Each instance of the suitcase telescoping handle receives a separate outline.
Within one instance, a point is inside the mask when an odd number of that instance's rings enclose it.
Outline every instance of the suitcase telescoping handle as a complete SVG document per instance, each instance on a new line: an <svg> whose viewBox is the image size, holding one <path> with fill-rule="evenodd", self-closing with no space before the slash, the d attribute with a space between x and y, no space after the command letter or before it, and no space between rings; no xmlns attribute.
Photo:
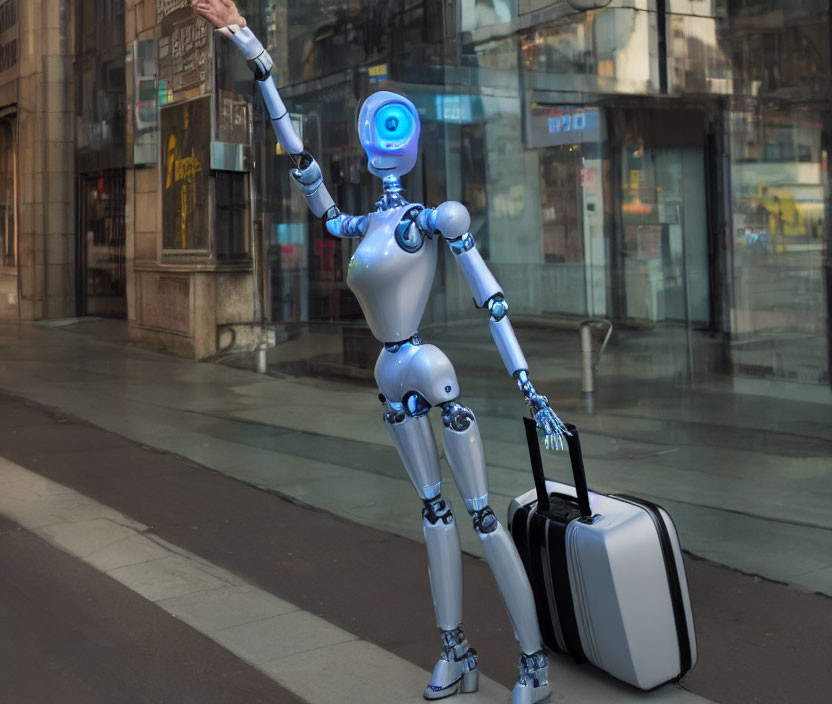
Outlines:
<svg viewBox="0 0 832 704"><path fill-rule="evenodd" d="M566 435L579 509L582 517L587 519L591 517L588 492L579 437L576 427L571 424L565 424L571 435ZM534 420L528 417L523 417L538 501L538 510L542 513L548 512L550 508L549 496L546 486L537 430L537 426Z"/></svg>

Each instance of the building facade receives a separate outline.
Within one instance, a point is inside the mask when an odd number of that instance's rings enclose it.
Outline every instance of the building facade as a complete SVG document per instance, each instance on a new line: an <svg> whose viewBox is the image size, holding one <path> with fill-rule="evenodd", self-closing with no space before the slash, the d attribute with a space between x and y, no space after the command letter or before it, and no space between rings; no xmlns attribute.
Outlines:
<svg viewBox="0 0 832 704"><path fill-rule="evenodd" d="M65 0L30 3L19 0L0 0L0 320L55 318L75 315L75 213L73 128L74 120L72 47L73 37Z"/></svg>
<svg viewBox="0 0 832 704"><path fill-rule="evenodd" d="M654 352L672 373L691 376L696 368L731 373L734 378L775 379L828 387L830 380L830 134L830 2L824 0L613 0L603 9L577 14L565 0L242 0L237 4L274 56L280 91L342 211L367 212L379 196L353 128L360 103L373 89L403 90L418 107L423 122L421 158L404 182L410 198L431 205L453 198L468 206L479 248L510 296L514 320L554 321L607 318L630 337L670 331ZM249 72L239 56L190 13L188 0L48 0L34 4L0 0L0 316L27 319L78 314L127 317L132 341L201 360L267 344L272 326L284 337L318 325L352 336L362 317L344 281L354 243L329 238L288 183L289 160L276 144ZM475 316L463 277L442 259L425 326L453 325ZM47 36L47 42L22 42L26 36Z"/></svg>

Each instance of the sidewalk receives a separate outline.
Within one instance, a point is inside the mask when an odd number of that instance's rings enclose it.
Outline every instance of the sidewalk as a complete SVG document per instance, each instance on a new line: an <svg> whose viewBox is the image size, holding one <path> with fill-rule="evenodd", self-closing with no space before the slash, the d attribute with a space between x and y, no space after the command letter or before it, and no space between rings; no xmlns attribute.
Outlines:
<svg viewBox="0 0 832 704"><path fill-rule="evenodd" d="M296 505L175 457L136 446L132 442L4 396L0 414L4 452L38 470L34 472L0 457L0 517L0 530L0 622L4 623L5 663L18 663L14 668L0 667L0 689L6 702L45 704L60 690L61 702L296 702L315 704L417 704L440 646L432 616L424 553L420 545ZM507 704L516 674L517 647L484 562L465 557L467 631L480 652L480 692L463 698L467 704ZM550 670L556 701L583 704L650 701L659 704L705 704L706 700L673 685L645 695L567 657L553 657Z"/></svg>
<svg viewBox="0 0 832 704"><path fill-rule="evenodd" d="M589 483L598 490L638 494L664 505L674 515L685 549L694 555L755 575L832 597L832 406L732 393L712 383L687 392L665 378L668 371L645 363L639 374L640 350L611 351L600 368L598 411L589 416L580 409L578 356L574 334L539 330L519 331L537 389L549 395L558 413L581 429ZM193 363L122 345L119 332L124 324L112 321L87 321L65 327L0 325L0 388L81 418L149 446L173 452L228 475L366 525L420 541L419 504L381 420L381 410L373 383L297 376L264 376L219 365ZM522 398L502 366L486 327L446 330L435 339L457 364L465 403L476 411L486 446L493 507L502 515L510 499L529 489L530 480L520 416L525 412ZM296 374L305 368L294 360L332 345L332 336L319 336L276 348L284 360L279 366ZM562 477L569 470L563 454L546 457L548 474ZM463 548L481 557L480 543L471 531L462 531ZM437 436L441 437L441 419L433 412ZM445 492L453 501L455 488Z"/></svg>
<svg viewBox="0 0 832 704"><path fill-rule="evenodd" d="M246 371L184 361L124 346L115 325L83 322L94 334L72 334L74 326L0 325L0 387L62 412L47 438L37 425L5 435L0 454L141 522L170 542L427 670L436 654L417 501L379 420L380 408L370 385L319 379L262 377ZM627 387L613 388L594 417L579 413L576 402L555 404L562 415L581 426L591 484L602 489L626 490L657 499L676 517L684 545L691 553L798 587L767 583L699 560L688 561L702 661L682 684L717 702L812 701L813 693L829 691L832 677L820 663L830 660L828 633L829 601L806 590L828 591L832 559L830 536L830 417L822 405L739 397L708 389L687 395L654 379L649 402L634 403ZM454 361L467 357L471 363L457 365L466 402L478 412L491 465L492 506L502 514L509 499L530 485L518 419L523 402L485 343L459 330L440 342ZM513 642L484 562L466 558L467 619L479 623L476 646L484 656L484 672L506 687L514 679ZM568 343L548 333L520 331L538 386L552 397L569 398L576 378L568 365L554 365L552 354L566 360ZM338 542L348 529L362 531L354 586L319 581L322 560L335 570L347 547ZM80 418L142 444L180 455L220 473L211 473L166 455L93 442L72 417ZM310 527L323 532L322 544L294 551L281 542L301 546ZM460 520L464 548L474 557L481 552L472 531ZM382 635L360 634L378 611L386 615ZM1 427L13 426L21 404L8 400ZM325 512L300 508L245 484L263 488ZM282 593L289 577L302 581L298 594ZM597 683L589 678L587 701L623 701L591 697ZM587 672L567 664L559 677ZM210 502L206 485L224 481ZM254 496L265 504L253 513L247 503ZM241 506L230 498L238 491L249 494ZM174 476L158 467L181 463ZM483 593L471 599L471 584L482 585ZM412 611L401 607L404 594Z"/></svg>

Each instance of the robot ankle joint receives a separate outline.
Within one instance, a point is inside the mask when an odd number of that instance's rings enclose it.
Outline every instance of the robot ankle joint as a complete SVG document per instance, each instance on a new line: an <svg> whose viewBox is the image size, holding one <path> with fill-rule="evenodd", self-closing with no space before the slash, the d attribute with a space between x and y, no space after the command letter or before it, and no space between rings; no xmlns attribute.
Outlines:
<svg viewBox="0 0 832 704"><path fill-rule="evenodd" d="M449 651L457 646L461 645L465 640L464 632L460 626L455 629L449 630L443 630L441 634L442 643L445 650Z"/></svg>
<svg viewBox="0 0 832 704"><path fill-rule="evenodd" d="M540 650L532 654L521 654L519 660L518 667L520 678L520 682L528 686L538 686L547 684L548 680L548 660L543 650Z"/></svg>

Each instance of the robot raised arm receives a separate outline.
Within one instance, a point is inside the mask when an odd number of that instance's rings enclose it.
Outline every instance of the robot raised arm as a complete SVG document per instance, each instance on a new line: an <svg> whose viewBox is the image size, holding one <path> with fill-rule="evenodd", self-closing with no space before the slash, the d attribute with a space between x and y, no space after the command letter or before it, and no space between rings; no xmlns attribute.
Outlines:
<svg viewBox="0 0 832 704"><path fill-rule="evenodd" d="M308 206L315 216L325 220L329 233L341 237L354 237L362 235L367 223L360 218L352 218L341 213L336 206L324 183L320 167L312 154L305 150L302 141L295 131L288 112L279 94L271 74L273 63L271 57L251 30L231 0L198 0L192 4L195 12L212 23L219 33L232 40L243 55L252 71L264 100L275 134L282 148L292 159L294 166L290 172L291 180L304 197Z"/></svg>
<svg viewBox="0 0 832 704"><path fill-rule="evenodd" d="M500 286L477 250L473 236L470 232L470 215L463 204L449 200L434 209L425 209L420 213L417 223L423 232L442 235L447 241L470 286L477 307L487 309L490 314L489 326L494 340L506 369L516 381L538 426L545 433L546 447L552 449L564 449L564 434L569 434L565 426L548 404L548 398L537 393L528 376L528 365L508 317L508 304Z"/></svg>

